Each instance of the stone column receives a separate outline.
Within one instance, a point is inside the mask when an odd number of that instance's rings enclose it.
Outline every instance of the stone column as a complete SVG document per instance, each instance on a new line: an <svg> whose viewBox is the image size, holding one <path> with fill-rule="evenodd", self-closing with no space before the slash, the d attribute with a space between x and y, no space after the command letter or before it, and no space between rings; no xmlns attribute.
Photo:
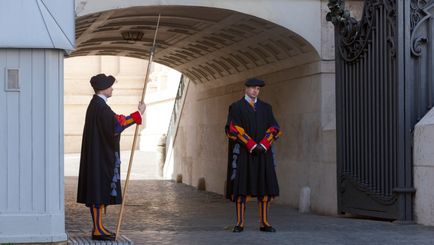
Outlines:
<svg viewBox="0 0 434 245"><path fill-rule="evenodd" d="M414 201L414 209L415 219L417 223L431 226L434 225L434 215L433 211L434 195L432 188L434 181L434 152L433 148L434 140L434 109L432 109L415 125L414 136L413 161L414 161L414 185L417 190Z"/></svg>

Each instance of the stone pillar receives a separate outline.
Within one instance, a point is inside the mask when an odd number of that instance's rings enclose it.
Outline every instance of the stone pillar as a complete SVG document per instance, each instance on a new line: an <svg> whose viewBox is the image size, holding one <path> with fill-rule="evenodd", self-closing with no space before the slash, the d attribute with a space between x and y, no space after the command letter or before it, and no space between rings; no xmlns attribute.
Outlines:
<svg viewBox="0 0 434 245"><path fill-rule="evenodd" d="M0 243L49 242L65 241L67 237L65 231L63 165L63 69L64 50L59 49L0 49L0 114L2 118L0 125Z"/></svg>
<svg viewBox="0 0 434 245"><path fill-rule="evenodd" d="M413 150L414 170L414 184L416 191L414 202L414 209L415 219L417 223L427 225L434 225L434 210L433 206L434 200L434 192L431 190L434 183L434 152L433 148L434 142L434 109L432 109L415 125L414 136L414 146Z"/></svg>

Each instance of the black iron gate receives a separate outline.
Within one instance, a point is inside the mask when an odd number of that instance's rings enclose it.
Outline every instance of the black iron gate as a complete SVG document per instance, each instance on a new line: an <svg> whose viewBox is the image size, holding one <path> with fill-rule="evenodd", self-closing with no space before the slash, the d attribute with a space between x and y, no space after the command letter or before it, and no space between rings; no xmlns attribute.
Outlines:
<svg viewBox="0 0 434 245"><path fill-rule="evenodd" d="M344 0L329 0L330 13L326 17L335 24L336 58L336 93L337 137L338 211L405 221L412 221L412 197L415 190L413 186L412 156L413 132L414 126L433 105L434 88L433 83L433 68L434 45L431 39L434 32L434 24L432 14L434 14L434 0L365 0L362 19L358 21L351 17L344 7Z"/></svg>

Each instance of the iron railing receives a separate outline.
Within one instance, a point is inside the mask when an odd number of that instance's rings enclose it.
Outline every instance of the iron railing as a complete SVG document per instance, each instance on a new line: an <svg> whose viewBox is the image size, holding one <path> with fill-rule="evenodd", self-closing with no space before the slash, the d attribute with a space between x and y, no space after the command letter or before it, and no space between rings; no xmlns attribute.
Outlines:
<svg viewBox="0 0 434 245"><path fill-rule="evenodd" d="M171 116L166 137L165 146L166 152L165 156L167 156L168 151L172 149L171 144L173 144L176 134L178 127L180 115L181 115L184 101L187 89L190 82L189 78L183 75L182 74L179 84Z"/></svg>

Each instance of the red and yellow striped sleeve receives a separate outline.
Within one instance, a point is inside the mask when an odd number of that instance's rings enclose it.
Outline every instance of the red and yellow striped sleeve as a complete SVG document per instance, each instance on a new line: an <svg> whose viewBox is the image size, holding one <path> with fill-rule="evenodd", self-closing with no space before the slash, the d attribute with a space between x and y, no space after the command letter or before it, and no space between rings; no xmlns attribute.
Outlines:
<svg viewBox="0 0 434 245"><path fill-rule="evenodd" d="M273 126L268 129L267 129L265 137L260 141L260 144L267 150L269 150L273 142L279 138L282 133L279 128L280 127L274 126Z"/></svg>
<svg viewBox="0 0 434 245"><path fill-rule="evenodd" d="M127 128L135 123L139 125L142 123L142 119L141 114L137 111L128 116L120 115L115 115L116 122L115 123L115 133L120 133Z"/></svg>
<svg viewBox="0 0 434 245"><path fill-rule="evenodd" d="M257 144L256 143L245 131L242 127L236 125L231 122L230 123L226 133L229 139L234 140L239 140L243 143L244 143L249 152L251 152Z"/></svg>

